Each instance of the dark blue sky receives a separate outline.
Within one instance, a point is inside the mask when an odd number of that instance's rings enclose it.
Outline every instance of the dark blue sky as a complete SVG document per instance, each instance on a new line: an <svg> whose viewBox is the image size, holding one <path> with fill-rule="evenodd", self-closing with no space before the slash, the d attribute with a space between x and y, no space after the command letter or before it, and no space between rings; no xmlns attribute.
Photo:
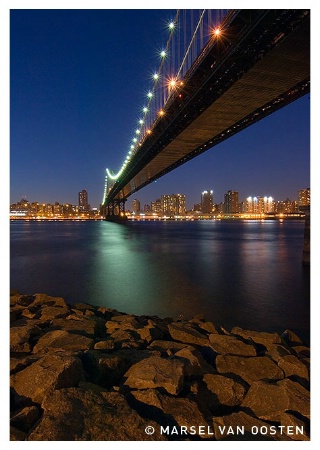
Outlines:
<svg viewBox="0 0 320 450"><path fill-rule="evenodd" d="M78 204L78 191L87 189L91 206L97 208L102 200L106 167L118 171L127 153L147 91L152 84L150 75L159 66L158 51L166 43L168 35L166 24L175 16L175 10L144 9L98 10L58 10L17 9L10 12L10 202L16 202L24 195L29 201L70 203ZM188 209L199 202L202 190L213 189L215 202L222 202L224 193L231 189L239 191L240 201L249 195L272 196L277 200L297 199L297 191L310 186L310 96L306 96L194 159L131 196L126 205L130 210L132 198L139 198L142 204L149 203L164 194L186 193Z"/></svg>

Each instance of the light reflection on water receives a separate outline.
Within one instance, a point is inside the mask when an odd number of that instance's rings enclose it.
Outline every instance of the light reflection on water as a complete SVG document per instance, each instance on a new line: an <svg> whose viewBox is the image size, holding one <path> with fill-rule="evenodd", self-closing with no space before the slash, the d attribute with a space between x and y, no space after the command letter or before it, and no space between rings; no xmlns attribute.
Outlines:
<svg viewBox="0 0 320 450"><path fill-rule="evenodd" d="M307 338L309 327L309 271L301 265L304 227L304 222L251 221L241 222L207 221L187 222L130 222L121 225L107 222L28 222L18 221L11 223L11 288L26 293L44 292L64 297L68 302L85 302L114 308L128 313L177 317L183 315L187 320L197 313L204 313L207 319L229 328L233 326L269 331L290 328Z"/></svg>

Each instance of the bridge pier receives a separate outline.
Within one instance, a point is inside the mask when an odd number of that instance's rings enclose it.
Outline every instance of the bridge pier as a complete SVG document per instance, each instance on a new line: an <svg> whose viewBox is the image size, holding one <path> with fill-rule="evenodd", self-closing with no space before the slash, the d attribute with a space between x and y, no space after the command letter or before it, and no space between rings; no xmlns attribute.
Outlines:
<svg viewBox="0 0 320 450"><path fill-rule="evenodd" d="M109 201L107 205L105 207L105 220L115 222L122 222L128 219L125 213L125 205L126 199L114 199L110 201Z"/></svg>
<svg viewBox="0 0 320 450"><path fill-rule="evenodd" d="M302 262L303 266L310 266L310 206L306 207L303 207L303 211L305 214L305 221L304 240L303 253L302 258Z"/></svg>

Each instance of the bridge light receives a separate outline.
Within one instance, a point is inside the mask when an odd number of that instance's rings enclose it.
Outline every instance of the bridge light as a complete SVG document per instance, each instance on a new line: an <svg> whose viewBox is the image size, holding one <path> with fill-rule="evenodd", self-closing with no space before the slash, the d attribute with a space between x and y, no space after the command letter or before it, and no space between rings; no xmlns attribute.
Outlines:
<svg viewBox="0 0 320 450"><path fill-rule="evenodd" d="M163 116L165 114L164 110L161 109L158 114L160 115L158 116Z"/></svg>
<svg viewBox="0 0 320 450"><path fill-rule="evenodd" d="M138 128L136 131L136 134L140 134L140 130Z"/></svg>
<svg viewBox="0 0 320 450"><path fill-rule="evenodd" d="M149 129L146 130L147 134L151 134L152 131Z"/></svg>
<svg viewBox="0 0 320 450"><path fill-rule="evenodd" d="M154 73L153 75L153 79L156 80L160 79L159 78L159 74L158 73Z"/></svg>
<svg viewBox="0 0 320 450"><path fill-rule="evenodd" d="M140 123L142 125L144 122L144 120L140 119L139 121L139 125Z"/></svg>
<svg viewBox="0 0 320 450"><path fill-rule="evenodd" d="M161 58L164 58L166 55L166 51L164 50L163 49L160 53Z"/></svg>
<svg viewBox="0 0 320 450"><path fill-rule="evenodd" d="M133 138L133 142L137 142L137 138Z"/></svg>
<svg viewBox="0 0 320 450"><path fill-rule="evenodd" d="M147 94L148 99L149 98L152 98L153 96L153 94L150 90Z"/></svg>
<svg viewBox="0 0 320 450"><path fill-rule="evenodd" d="M146 107L144 107L143 110L144 113L147 113L148 112L148 108Z"/></svg>
<svg viewBox="0 0 320 450"><path fill-rule="evenodd" d="M219 37L217 36L221 35L221 30L218 26L217 28L215 28L213 32L214 36Z"/></svg>
<svg viewBox="0 0 320 450"><path fill-rule="evenodd" d="M133 150L134 149L134 145L132 145L129 147Z"/></svg>
<svg viewBox="0 0 320 450"><path fill-rule="evenodd" d="M172 30L175 28L175 24L172 20L168 25L168 27L171 31Z"/></svg>

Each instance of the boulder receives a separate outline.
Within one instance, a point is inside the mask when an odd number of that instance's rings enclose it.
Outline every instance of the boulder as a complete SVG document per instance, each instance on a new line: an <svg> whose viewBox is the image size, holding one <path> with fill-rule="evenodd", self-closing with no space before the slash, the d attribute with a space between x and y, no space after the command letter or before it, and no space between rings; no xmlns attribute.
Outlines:
<svg viewBox="0 0 320 450"><path fill-rule="evenodd" d="M61 297L56 297L50 296L46 294L40 293L38 293L33 296L32 297L33 301L27 306L40 306L44 305L53 306L58 306L66 308L68 308L68 306L65 300ZM21 305L21 301L20 299L20 303Z"/></svg>
<svg viewBox="0 0 320 450"><path fill-rule="evenodd" d="M284 341L289 345L292 346L297 345L301 345L305 344L303 342L298 335L291 330L288 330L288 329L284 331L281 336Z"/></svg>
<svg viewBox="0 0 320 450"><path fill-rule="evenodd" d="M10 328L10 353L31 353L33 346L33 338L38 335L42 334L42 330L35 324L31 321L24 326L14 326Z"/></svg>
<svg viewBox="0 0 320 450"><path fill-rule="evenodd" d="M183 388L184 374L184 363L177 359L167 359L157 356L152 356L152 357L144 359L131 367L124 375L125 381L124 385L125 385L133 389L161 388L170 394L175 395L179 394Z"/></svg>
<svg viewBox="0 0 320 450"><path fill-rule="evenodd" d="M29 407L25 407L19 411L15 412L13 416L10 419L10 425L11 425L20 430L27 433L36 422L40 416L40 411L38 407L34 406L27 406Z"/></svg>
<svg viewBox="0 0 320 450"><path fill-rule="evenodd" d="M51 325L52 329L60 329L74 333L81 334L87 337L92 338L103 334L104 330L104 320L99 318L94 318L82 316L78 316L74 317L68 316L68 318L55 318L51 321Z"/></svg>
<svg viewBox="0 0 320 450"><path fill-rule="evenodd" d="M245 412L241 411L239 412L235 412L231 414L218 417L214 417L213 422L215 437L217 440L232 441L291 441L290 437L282 433L277 427L271 428L270 424L259 419Z"/></svg>
<svg viewBox="0 0 320 450"><path fill-rule="evenodd" d="M285 375L285 377L289 377L291 376L298 377L308 382L309 382L309 373L308 369L296 356L292 355L284 355L278 362L278 366L284 371Z"/></svg>
<svg viewBox="0 0 320 450"><path fill-rule="evenodd" d="M75 357L65 357L52 354L44 357L17 373L11 376L11 385L17 394L31 399L33 402L41 404L46 395L54 390L65 387L76 386L80 380L84 380L84 375L82 365L80 359Z"/></svg>
<svg viewBox="0 0 320 450"><path fill-rule="evenodd" d="M71 333L67 331L61 330L56 330L48 332L38 340L37 344L33 347L33 353L41 353L63 351L82 351L87 350L93 347L94 341L86 336L79 334Z"/></svg>
<svg viewBox="0 0 320 450"><path fill-rule="evenodd" d="M216 334L210 334L209 337L210 344L214 351L219 354L239 355L246 356L256 356L257 354L255 347L251 344L247 344L233 336L224 335Z"/></svg>
<svg viewBox="0 0 320 450"><path fill-rule="evenodd" d="M236 381L231 378L224 376L216 374L208 374L204 375L203 380L206 385L208 390L215 394L220 405L232 407L240 405L244 398L246 393L246 390L243 385Z"/></svg>
<svg viewBox="0 0 320 450"><path fill-rule="evenodd" d="M286 411L293 411L300 414L306 418L310 418L310 392L298 383L287 378L276 383L270 383L263 381L259 381L252 384L241 406L248 408L258 417L265 420L276 420L278 415Z"/></svg>
<svg viewBox="0 0 320 450"><path fill-rule="evenodd" d="M55 318L63 318L67 317L70 313L70 311L68 308L60 306L48 306L44 305L40 310L41 314L40 316L40 320L43 321L51 320Z"/></svg>
<svg viewBox="0 0 320 450"><path fill-rule="evenodd" d="M277 362L284 356L292 354L292 351L288 348L283 345L277 344L270 344L268 348L267 355L271 357L273 360Z"/></svg>
<svg viewBox="0 0 320 450"><path fill-rule="evenodd" d="M152 342L148 348L153 349L159 351L164 354L171 354L177 352L177 351L182 349L188 347L188 344L179 342L163 340L156 340Z"/></svg>
<svg viewBox="0 0 320 450"><path fill-rule="evenodd" d="M208 434L208 423L198 407L197 403L186 398L177 398L162 394L153 389L148 389L146 390L132 391L132 395L136 402L133 403L135 409L148 416L152 419L160 423L162 427L168 427L176 426L179 432L181 427L186 427L187 431L193 426L197 432L203 426L203 432L200 436L202 438L212 438L212 434ZM195 433L198 437L200 433Z"/></svg>
<svg viewBox="0 0 320 450"><path fill-rule="evenodd" d="M58 389L47 397L43 403L44 414L34 429L28 437L28 441L149 441L166 440L166 437L157 432L153 434L146 434L145 429L151 426L158 431L158 425L150 420L147 421L139 416L137 412L130 408L122 395L115 392L103 392L99 394L87 389L79 388Z"/></svg>
<svg viewBox="0 0 320 450"><path fill-rule="evenodd" d="M219 373L226 374L234 374L239 376L250 385L254 382L260 380L279 380L284 378L284 373L277 365L275 362L266 356L258 357L247 357L227 355L218 355L216 358L216 368Z"/></svg>
<svg viewBox="0 0 320 450"><path fill-rule="evenodd" d="M255 342L255 343L264 345L267 349L271 344L281 344L282 342L281 338L279 334L275 332L273 333L265 332L261 332L249 330L245 330L239 327L233 327L231 331L231 334L236 335L238 335L247 340L253 339L251 340Z"/></svg>
<svg viewBox="0 0 320 450"><path fill-rule="evenodd" d="M88 376L90 381L93 383L106 388L110 388L115 385L119 385L122 378L132 364L129 358L124 355L116 353L106 353L102 351L89 351L84 354L82 358L84 369Z"/></svg>
<svg viewBox="0 0 320 450"><path fill-rule="evenodd" d="M94 349L98 350L111 351L115 348L114 340L110 339L107 339L96 342L94 345Z"/></svg>
<svg viewBox="0 0 320 450"><path fill-rule="evenodd" d="M184 363L184 373L186 377L191 377L200 376L206 373L214 373L215 371L213 367L205 361L200 352L193 347L189 346L179 350L175 353L175 357L181 358Z"/></svg>
<svg viewBox="0 0 320 450"><path fill-rule="evenodd" d="M172 339L185 343L190 344L205 346L209 345L209 341L207 335L199 332L194 327L187 323L174 322L168 325L168 329Z"/></svg>
<svg viewBox="0 0 320 450"><path fill-rule="evenodd" d="M199 321L198 323L198 327L211 334L219 334L219 330L212 322L206 321L208 322L203 322Z"/></svg>

